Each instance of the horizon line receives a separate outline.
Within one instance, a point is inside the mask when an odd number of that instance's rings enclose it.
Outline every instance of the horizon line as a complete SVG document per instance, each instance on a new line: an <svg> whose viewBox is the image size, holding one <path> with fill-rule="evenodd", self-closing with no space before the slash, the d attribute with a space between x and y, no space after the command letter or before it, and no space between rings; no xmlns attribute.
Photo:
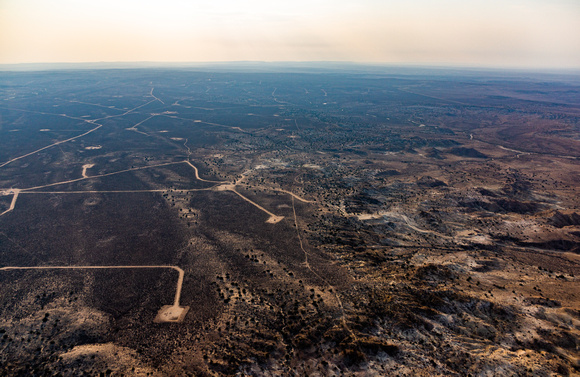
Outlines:
<svg viewBox="0 0 580 377"><path fill-rule="evenodd" d="M271 66L282 65L286 68L308 68L329 69L342 67L347 68L400 68L450 70L488 71L499 72L503 71L549 73L573 73L580 74L580 67L544 66L528 66L472 65L453 63L429 63L407 62L365 62L334 60L273 61L259 60L233 60L231 61L111 61L57 62L34 62L0 63L0 71L33 71L73 69L117 69L140 68L207 68L213 66L242 65ZM331 65L326 67L323 65Z"/></svg>

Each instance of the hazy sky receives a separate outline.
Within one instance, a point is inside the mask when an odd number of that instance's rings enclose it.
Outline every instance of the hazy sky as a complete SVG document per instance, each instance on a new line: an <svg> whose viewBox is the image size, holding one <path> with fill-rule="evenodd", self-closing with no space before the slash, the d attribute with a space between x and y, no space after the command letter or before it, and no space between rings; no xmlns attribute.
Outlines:
<svg viewBox="0 0 580 377"><path fill-rule="evenodd" d="M243 60L276 61L341 61L511 67L553 67L580 68L580 0L288 0L0 0L0 63L43 62L155 61L160 62L238 61Z"/></svg>

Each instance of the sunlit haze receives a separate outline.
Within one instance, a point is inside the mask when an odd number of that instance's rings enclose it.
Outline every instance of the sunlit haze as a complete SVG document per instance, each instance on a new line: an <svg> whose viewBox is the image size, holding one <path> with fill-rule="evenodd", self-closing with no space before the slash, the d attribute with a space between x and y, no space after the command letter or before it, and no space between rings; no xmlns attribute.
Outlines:
<svg viewBox="0 0 580 377"><path fill-rule="evenodd" d="M249 1L229 0L199 1L192 0L0 0L0 64L44 62L132 62L139 61L162 62L257 61L342 61L384 63L537 68L580 68L580 2L573 0L360 0L356 1L335 0Z"/></svg>

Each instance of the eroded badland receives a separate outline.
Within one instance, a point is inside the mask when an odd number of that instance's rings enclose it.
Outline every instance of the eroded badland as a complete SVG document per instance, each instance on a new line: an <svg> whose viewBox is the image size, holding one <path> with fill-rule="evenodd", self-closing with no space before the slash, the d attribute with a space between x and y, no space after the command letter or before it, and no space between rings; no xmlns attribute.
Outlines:
<svg viewBox="0 0 580 377"><path fill-rule="evenodd" d="M181 70L70 71L2 73L0 86L0 375L317 375L564 376L580 374L580 80L572 76L445 72L405 74L373 73L212 73Z"/></svg>

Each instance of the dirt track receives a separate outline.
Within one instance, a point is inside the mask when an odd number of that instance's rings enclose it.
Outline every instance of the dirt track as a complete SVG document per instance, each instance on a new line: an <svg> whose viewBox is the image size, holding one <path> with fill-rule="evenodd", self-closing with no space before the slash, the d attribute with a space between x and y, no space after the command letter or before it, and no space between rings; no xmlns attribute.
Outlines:
<svg viewBox="0 0 580 377"><path fill-rule="evenodd" d="M146 269L167 268L175 270L179 273L176 289L173 306L178 307L179 305L184 275L184 271L180 268L176 266L156 265L149 266L34 266L30 267L8 266L0 268L0 271L19 270L39 270L62 269L64 270L69 269Z"/></svg>

